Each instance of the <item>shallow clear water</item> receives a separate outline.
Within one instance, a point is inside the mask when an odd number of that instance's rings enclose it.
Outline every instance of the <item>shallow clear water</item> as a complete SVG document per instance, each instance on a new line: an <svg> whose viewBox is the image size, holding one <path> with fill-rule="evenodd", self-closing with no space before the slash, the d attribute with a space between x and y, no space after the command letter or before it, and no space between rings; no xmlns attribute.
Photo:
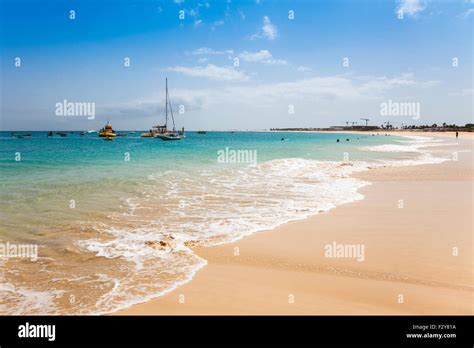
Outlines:
<svg viewBox="0 0 474 348"><path fill-rule="evenodd" d="M401 138L393 136L322 133L241 133L211 132L206 134L188 133L185 140L169 142L139 137L140 132L106 141L92 134L82 136L77 132L61 137L48 138L46 132L31 132L32 138L19 139L6 132L0 132L0 242L35 244L39 245L38 260L22 258L0 260L0 313L11 314L66 313L106 313L158 296L191 279L197 269L206 263L191 251L190 246L225 243L253 233L330 209L340 204L364 198L357 190L368 183L351 177L352 173L383 165L407 165L440 161L420 149L426 140Z"/></svg>

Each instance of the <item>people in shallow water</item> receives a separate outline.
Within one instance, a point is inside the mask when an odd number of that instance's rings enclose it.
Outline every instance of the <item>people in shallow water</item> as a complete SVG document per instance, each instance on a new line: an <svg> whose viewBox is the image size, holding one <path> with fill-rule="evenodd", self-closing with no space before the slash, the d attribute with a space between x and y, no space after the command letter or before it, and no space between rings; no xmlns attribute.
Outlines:
<svg viewBox="0 0 474 348"><path fill-rule="evenodd" d="M281 138L281 141L284 141L285 139L286 138Z"/></svg>
<svg viewBox="0 0 474 348"><path fill-rule="evenodd" d="M339 138L338 140L337 138L337 142L340 142Z"/></svg>
<svg viewBox="0 0 474 348"><path fill-rule="evenodd" d="M458 139L458 135L459 135L458 131L456 131L456 139Z"/></svg>
<svg viewBox="0 0 474 348"><path fill-rule="evenodd" d="M348 139L347 137L346 141L350 141L349 137Z"/></svg>

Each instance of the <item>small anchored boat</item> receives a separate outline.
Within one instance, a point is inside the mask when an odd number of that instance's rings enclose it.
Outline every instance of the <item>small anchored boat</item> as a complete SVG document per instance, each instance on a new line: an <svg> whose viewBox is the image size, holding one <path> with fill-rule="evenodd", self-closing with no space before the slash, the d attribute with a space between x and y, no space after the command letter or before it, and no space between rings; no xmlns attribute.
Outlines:
<svg viewBox="0 0 474 348"><path fill-rule="evenodd" d="M155 138L159 138L166 141L173 140L179 140L185 137L183 136L185 135L181 135L179 131L178 133L173 132L171 132L169 133L156 134L155 137Z"/></svg>

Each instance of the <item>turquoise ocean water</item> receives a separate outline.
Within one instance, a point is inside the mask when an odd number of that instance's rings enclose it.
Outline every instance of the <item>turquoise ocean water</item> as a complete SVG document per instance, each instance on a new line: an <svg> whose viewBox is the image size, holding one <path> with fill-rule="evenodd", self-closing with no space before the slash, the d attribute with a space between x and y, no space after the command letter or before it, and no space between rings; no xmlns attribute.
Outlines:
<svg viewBox="0 0 474 348"><path fill-rule="evenodd" d="M185 140L167 142L156 139L139 138L140 133L124 132L128 135L107 142L95 134L68 133L67 137L47 137L47 132L20 132L33 134L31 138L16 138L9 132L0 132L0 243L38 244L38 259L34 261L23 258L0 259L0 314L79 314L108 313L163 294L188 281L206 262L192 252L192 245L212 245L229 242L258 231L264 230L363 198L358 189L368 184L351 176L355 172L383 165L411 165L421 163L435 163L440 160L423 150L430 142L417 138L403 138L374 133L362 134L251 132L210 132L203 134L188 132ZM239 151L239 157L232 157L233 151Z"/></svg>

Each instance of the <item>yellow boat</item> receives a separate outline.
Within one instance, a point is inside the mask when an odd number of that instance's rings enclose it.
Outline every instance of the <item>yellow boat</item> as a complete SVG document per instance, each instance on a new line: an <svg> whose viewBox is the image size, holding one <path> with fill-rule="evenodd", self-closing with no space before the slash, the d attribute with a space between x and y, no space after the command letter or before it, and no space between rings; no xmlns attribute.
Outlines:
<svg viewBox="0 0 474 348"><path fill-rule="evenodd" d="M99 132L99 137L113 137L117 136L117 135L113 129L111 124L108 121L107 123Z"/></svg>

